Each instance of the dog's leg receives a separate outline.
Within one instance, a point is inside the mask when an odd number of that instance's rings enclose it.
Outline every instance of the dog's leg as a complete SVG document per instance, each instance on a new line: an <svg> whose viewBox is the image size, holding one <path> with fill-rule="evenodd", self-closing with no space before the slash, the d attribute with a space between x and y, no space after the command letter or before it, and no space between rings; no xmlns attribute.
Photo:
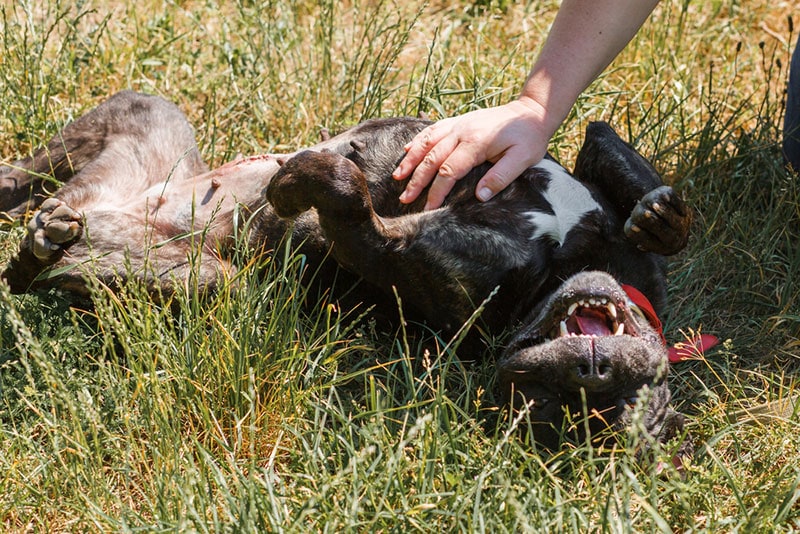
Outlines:
<svg viewBox="0 0 800 534"><path fill-rule="evenodd" d="M602 122L594 122L587 127L586 138L576 161L575 176L582 181L593 184L602 190L621 220L626 220L625 235L642 250L663 255L675 254L686 246L692 218L692 212L672 188L664 185L660 176L650 163L619 137L610 126Z"/></svg>
<svg viewBox="0 0 800 534"><path fill-rule="evenodd" d="M113 96L91 111L69 124L45 146L36 150L32 156L9 164L0 165L0 213L11 219L21 217L29 210L33 209L65 183L73 181L85 182L74 189L87 190L85 183L99 181L120 183L124 179L126 188L138 187L129 183L139 177L135 174L131 175L129 167L139 156L144 160L138 163L156 169L158 165L167 166L166 172L174 166L174 172L192 175L208 170L194 144L193 131L183 115L174 105L160 98L124 91ZM102 159L105 153L107 159L102 177L98 171L82 179L79 176L85 168ZM123 153L116 153L117 148L126 144L133 148L143 143L145 149L129 158ZM147 154L147 146L160 145ZM155 172L153 178L164 179Z"/></svg>
<svg viewBox="0 0 800 534"><path fill-rule="evenodd" d="M208 167L202 160L194 139L194 131L184 115L175 105L159 97L145 95L129 91L116 94L68 127L60 137L76 136L90 141L89 146L81 145L67 155L70 166L76 170L74 177L62 187L57 196L78 210L83 204L104 203L123 204L154 185L164 182L178 182L208 172Z"/></svg>
<svg viewBox="0 0 800 534"><path fill-rule="evenodd" d="M594 122L587 125L585 141L576 159L574 174L577 179L595 185L608 197L617 213L625 218L630 214L639 200L647 193L663 185L662 179L653 166L627 143L623 141L606 122Z"/></svg>
<svg viewBox="0 0 800 534"><path fill-rule="evenodd" d="M105 138L94 129L90 128L92 112L71 124L53 138L47 145L36 150L32 156L12 163L0 165L0 215L11 220L21 217L29 210L33 209L45 198L80 171L83 165L93 159L103 149Z"/></svg>
<svg viewBox="0 0 800 534"><path fill-rule="evenodd" d="M126 91L116 95L68 126L45 147L17 168L5 173L1 184L11 196L3 197L3 205L18 215L29 205L40 201L33 193L43 191L46 179L68 182L32 216L18 254L8 265L3 276L16 292L27 290L42 271L62 259L67 248L71 248L68 263L78 264L90 259L100 263L100 270L112 272L125 264L111 251L128 250L135 267L139 264L147 237L156 230L154 237L157 243L158 229L173 226L175 222L169 220L149 221L150 213L156 210L162 197L150 202L149 197L166 191L166 186L148 196L147 191L156 184L183 183L189 178L206 171L193 137L193 130L177 107L163 99ZM82 234L92 236L93 244L80 244ZM60 285L58 281L52 280L43 285ZM167 257L171 252L165 249L161 255Z"/></svg>

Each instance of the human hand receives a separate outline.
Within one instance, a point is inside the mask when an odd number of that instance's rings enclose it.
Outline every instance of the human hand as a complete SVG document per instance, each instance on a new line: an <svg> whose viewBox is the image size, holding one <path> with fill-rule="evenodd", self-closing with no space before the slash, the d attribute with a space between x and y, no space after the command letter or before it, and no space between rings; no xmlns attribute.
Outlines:
<svg viewBox="0 0 800 534"><path fill-rule="evenodd" d="M487 201L505 188L527 168L539 162L545 155L547 144L555 128L546 124L546 110L532 98L521 97L503 106L477 110L458 116L439 121L421 131L405 146L406 154L393 174L393 178L400 180L412 176L399 200L404 203L411 203L430 184L425 209L434 209L440 206L457 181L467 174L472 168L486 161L494 164L479 181L476 188L476 195L480 201Z"/></svg>

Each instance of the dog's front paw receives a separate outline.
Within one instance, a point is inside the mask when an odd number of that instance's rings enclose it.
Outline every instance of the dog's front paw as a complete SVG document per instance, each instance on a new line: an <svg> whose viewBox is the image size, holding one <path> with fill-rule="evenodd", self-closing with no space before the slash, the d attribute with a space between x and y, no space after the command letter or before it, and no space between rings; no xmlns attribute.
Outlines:
<svg viewBox="0 0 800 534"><path fill-rule="evenodd" d="M351 160L332 152L303 151L283 164L278 172L271 180L267 188L266 195L276 214L283 218L293 217L313 207L323 216L341 217L347 220L361 220L369 215L371 207L365 179L359 168Z"/></svg>
<svg viewBox="0 0 800 534"><path fill-rule="evenodd" d="M314 181L312 167L303 165L303 161L306 157L304 152L282 163L278 172L270 181L265 191L267 200L277 215L282 218L293 218L313 207L309 187Z"/></svg>
<svg viewBox="0 0 800 534"><path fill-rule="evenodd" d="M81 236L83 229L83 223L82 216L65 203L55 198L49 198L42 203L40 209L28 224L28 243L31 251L36 258L46 264L53 263L61 258L65 249L72 244Z"/></svg>
<svg viewBox="0 0 800 534"><path fill-rule="evenodd" d="M649 192L637 203L625 225L625 235L642 250L657 253L665 256L675 254L684 248L688 241L689 231L692 220L692 211L670 186L661 186Z"/></svg>

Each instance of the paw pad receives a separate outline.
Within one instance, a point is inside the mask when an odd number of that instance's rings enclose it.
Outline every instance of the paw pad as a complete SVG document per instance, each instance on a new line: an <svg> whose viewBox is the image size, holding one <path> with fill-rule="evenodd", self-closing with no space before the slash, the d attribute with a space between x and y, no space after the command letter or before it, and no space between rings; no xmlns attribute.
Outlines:
<svg viewBox="0 0 800 534"><path fill-rule="evenodd" d="M53 262L60 258L64 248L76 240L82 234L83 224L81 214L74 210L65 203L55 198L49 198L42 203L39 212L28 222L28 238L32 253L40 260L44 262Z"/></svg>

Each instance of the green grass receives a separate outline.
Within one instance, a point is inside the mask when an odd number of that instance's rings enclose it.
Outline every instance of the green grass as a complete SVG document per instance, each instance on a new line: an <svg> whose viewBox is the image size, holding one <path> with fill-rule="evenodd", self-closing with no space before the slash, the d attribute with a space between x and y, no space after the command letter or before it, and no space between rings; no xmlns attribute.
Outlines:
<svg viewBox="0 0 800 534"><path fill-rule="evenodd" d="M767 532L800 530L800 414L782 405L800 390L800 182L781 165L779 124L792 34L786 18L791 2L664 3L619 60L583 95L550 148L568 165L574 160L586 121L606 119L641 149L697 209L690 249L671 260L671 311L664 317L670 342L698 329L726 340L705 359L671 369L677 405L688 415L698 450L683 479L669 467L659 474L656 463L669 463L670 450L657 448L655 462L638 462L633 453L646 439L635 424L618 449L601 455L588 446L571 446L552 454L535 450L513 431L525 421L507 419L495 409L493 354L471 364L476 355L431 333L412 337L401 328L387 332L354 311L329 306L297 284L300 257L278 268L267 259L243 268L238 284L202 301L179 294L167 305L156 305L135 284L113 295L97 283L90 307L54 293L12 296L0 285L0 529L13 532L104 531L335 531L644 532L655 531ZM434 118L506 101L518 90L552 19L557 2L282 2L118 0L111 2L6 2L0 5L0 151L5 162L28 153L70 121L122 87L158 94L178 103L196 127L202 153L216 165L235 156L309 144L322 126L335 130L368 117L429 112ZM23 231L19 223L0 231L0 261L13 254Z"/></svg>

